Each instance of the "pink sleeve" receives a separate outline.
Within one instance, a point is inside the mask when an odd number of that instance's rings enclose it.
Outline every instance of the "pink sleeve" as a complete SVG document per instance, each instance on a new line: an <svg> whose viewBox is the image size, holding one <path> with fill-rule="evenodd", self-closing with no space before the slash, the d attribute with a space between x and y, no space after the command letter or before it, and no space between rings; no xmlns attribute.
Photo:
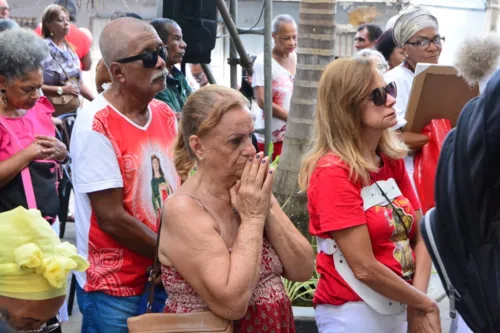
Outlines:
<svg viewBox="0 0 500 333"><path fill-rule="evenodd" d="M409 200L412 205L414 210L418 210L421 209L421 205L417 195L410 180L409 176L406 170L405 164L403 158L398 160L392 160L392 171L393 169L395 179L403 195Z"/></svg>
<svg viewBox="0 0 500 333"><path fill-rule="evenodd" d="M359 225L366 224L366 219L363 207L363 201L360 194L360 190L349 178L349 172L346 168L336 164L325 167L317 167L314 177L310 186L309 195L310 203L318 217L319 225L316 226L316 231L320 233L325 233L344 229Z"/></svg>

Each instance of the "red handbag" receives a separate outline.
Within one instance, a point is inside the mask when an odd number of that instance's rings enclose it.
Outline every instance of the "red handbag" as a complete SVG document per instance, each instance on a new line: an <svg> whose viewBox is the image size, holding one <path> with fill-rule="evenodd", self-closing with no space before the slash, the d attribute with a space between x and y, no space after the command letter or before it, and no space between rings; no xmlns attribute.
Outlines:
<svg viewBox="0 0 500 333"><path fill-rule="evenodd" d="M434 195L434 190L435 176L439 158L440 151L444 141L448 133L451 129L451 122L447 119L437 119L432 121L423 128L422 133L427 135L430 139L428 143L422 147L420 151L415 154L414 159L414 173L413 175L415 184L421 204L423 213L435 206Z"/></svg>

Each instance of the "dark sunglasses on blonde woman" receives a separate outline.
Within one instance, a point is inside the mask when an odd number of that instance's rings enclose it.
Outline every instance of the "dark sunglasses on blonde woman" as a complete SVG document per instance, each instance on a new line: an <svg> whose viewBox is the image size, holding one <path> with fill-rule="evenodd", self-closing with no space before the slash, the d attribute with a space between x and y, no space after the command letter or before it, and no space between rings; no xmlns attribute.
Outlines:
<svg viewBox="0 0 500 333"><path fill-rule="evenodd" d="M391 82L385 87L377 88L372 91L369 98L377 106L381 106L385 104L387 100L387 95L391 95L394 98L398 97L397 96L397 88L395 82Z"/></svg>

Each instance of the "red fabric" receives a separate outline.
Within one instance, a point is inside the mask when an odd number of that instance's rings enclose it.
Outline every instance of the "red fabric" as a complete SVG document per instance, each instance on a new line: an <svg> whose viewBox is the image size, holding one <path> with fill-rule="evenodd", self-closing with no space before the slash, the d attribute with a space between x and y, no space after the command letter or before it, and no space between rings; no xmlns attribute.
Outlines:
<svg viewBox="0 0 500 333"><path fill-rule="evenodd" d="M275 160L277 156L281 155L283 143L282 141L280 142L275 142L273 143L274 147L274 150L272 155L272 159L273 161ZM257 142L258 147L259 151L263 151L262 152L266 149L263 148L265 147L264 143Z"/></svg>
<svg viewBox="0 0 500 333"><path fill-rule="evenodd" d="M146 227L157 233L157 215L150 200L151 184L140 165L149 165L152 155L158 155L158 151L163 151L165 155L161 156L165 167L169 165L168 161L173 160L169 148L173 143L177 132L175 113L164 103L154 99L149 105L152 120L146 129L131 125L131 121L115 110L109 105L96 113L93 119L93 130L107 137L115 150L118 162L123 179L123 205L126 212L135 218ZM145 272L147 268L152 265L152 258L144 256L133 251L118 242L101 228L94 212L92 212L88 234L88 258L90 265L86 272L87 280L84 288L85 292L101 291L114 296L136 296L141 294L147 279ZM168 186L172 186L167 175L165 182Z"/></svg>
<svg viewBox="0 0 500 333"><path fill-rule="evenodd" d="M68 35L66 36L66 40L74 47L77 55L80 60L80 66L82 69L82 60L90 51L91 45L91 41L88 36L75 25L76 24L71 23ZM42 36L41 25L40 25L33 31L40 36Z"/></svg>
<svg viewBox="0 0 500 333"><path fill-rule="evenodd" d="M414 156L414 181L422 206L423 213L435 206L434 195L434 190L435 176L441 148L448 133L451 129L451 122L446 119L441 119L437 120L433 120L423 128L422 133L427 135L430 139L428 143Z"/></svg>
<svg viewBox="0 0 500 333"><path fill-rule="evenodd" d="M244 317L235 322L235 333L259 332L294 333L295 327L293 313L289 298L286 294L281 278L283 271L283 266L277 254L268 241L264 238L262 253L262 257L259 281L250 300L247 312ZM162 282L168 294L164 312L171 313L183 313L205 311L209 310L208 306L177 271L173 267L162 266Z"/></svg>
<svg viewBox="0 0 500 333"><path fill-rule="evenodd" d="M350 181L348 166L341 161L339 157L333 154L329 154L320 159L311 177L308 193L308 208L310 216L309 232L314 236L325 238L331 238L331 232L365 224L368 229L375 258L400 276L406 276L410 283L414 267L407 264L414 261L414 255L408 240L401 240L400 229L404 227L399 223L394 222L392 206L375 205L365 211L361 191L366 188L359 182ZM415 234L415 210L421 208L406 171L403 160L391 160L382 154L383 166L378 172L370 174L376 182L393 178L401 191L402 195L394 199L392 205L402 209L403 219L412 224L408 227L410 240ZM352 290L335 269L332 256L321 252L317 256L317 270L320 276L313 302L317 304L324 304L341 305L347 302L356 301L361 301L360 297ZM411 257L397 257L402 253L407 254L411 253ZM370 180L370 186L374 185Z"/></svg>

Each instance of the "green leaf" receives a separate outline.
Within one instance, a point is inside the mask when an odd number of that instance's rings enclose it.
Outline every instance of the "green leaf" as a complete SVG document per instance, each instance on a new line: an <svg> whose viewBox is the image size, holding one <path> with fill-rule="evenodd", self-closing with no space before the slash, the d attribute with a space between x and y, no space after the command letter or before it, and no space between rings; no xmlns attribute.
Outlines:
<svg viewBox="0 0 500 333"><path fill-rule="evenodd" d="M270 166L275 169L277 169L280 159L280 155L279 154L273 162L272 162Z"/></svg>
<svg viewBox="0 0 500 333"><path fill-rule="evenodd" d="M269 144L268 149L268 153L267 157L268 156L271 161L272 157L272 156L274 152L274 145L272 141Z"/></svg>

